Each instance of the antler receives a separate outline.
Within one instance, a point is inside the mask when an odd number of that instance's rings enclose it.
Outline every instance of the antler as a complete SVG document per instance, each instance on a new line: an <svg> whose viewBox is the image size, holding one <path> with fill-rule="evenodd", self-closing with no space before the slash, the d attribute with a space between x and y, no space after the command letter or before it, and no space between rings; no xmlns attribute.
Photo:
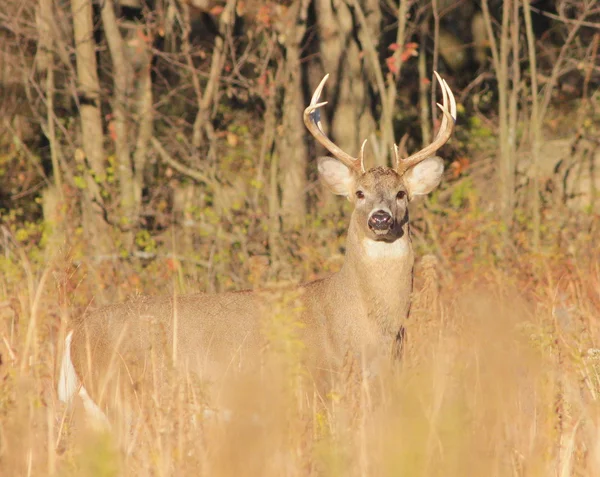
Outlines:
<svg viewBox="0 0 600 477"><path fill-rule="evenodd" d="M329 76L328 73L321 81L313 94L310 104L304 111L303 119L307 128L317 141L327 149L330 153L347 166L358 173L364 173L364 150L367 140L364 141L361 147L360 153L358 158L354 158L345 152L335 144L323 133L321 125L319 108L328 102L318 102L324 86Z"/></svg>
<svg viewBox="0 0 600 477"><path fill-rule="evenodd" d="M437 104L443 114L442 122L439 130L433 142L421 150L405 159L400 159L398 147L394 145L394 151L396 159L396 171L401 175L414 166L428 157L430 157L449 140L455 126L457 111L455 98L445 80L442 79L437 72L434 72L442 90L443 96L443 105ZM450 111L448 111L448 99L450 102Z"/></svg>

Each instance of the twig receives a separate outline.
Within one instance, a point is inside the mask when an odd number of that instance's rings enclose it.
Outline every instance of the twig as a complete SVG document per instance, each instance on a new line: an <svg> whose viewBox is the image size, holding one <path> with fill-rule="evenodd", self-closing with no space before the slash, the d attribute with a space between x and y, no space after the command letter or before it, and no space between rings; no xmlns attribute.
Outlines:
<svg viewBox="0 0 600 477"><path fill-rule="evenodd" d="M44 271L32 297L30 294L30 299L33 298L30 311L30 317L27 329L25 343L23 348L21 365L20 368L22 374L29 361L29 351L31 346L36 346L34 339L37 328L38 311L40 306L41 297L45 288L45 284L50 273L52 267L48 266Z"/></svg>
<svg viewBox="0 0 600 477"><path fill-rule="evenodd" d="M395 73L390 72L390 75L388 83L388 95L389 107L392 111L395 103L396 88L396 84L399 80L402 67L404 61L402 56L406 34L406 19L408 11L408 0L400 0L397 13L398 21L395 43L397 45L397 49L393 54L393 63L397 69Z"/></svg>
<svg viewBox="0 0 600 477"><path fill-rule="evenodd" d="M573 24L578 26L583 26L596 29L600 29L600 24L597 22L592 22L582 21L574 19L565 18L559 15L553 14L532 6L528 7L533 11L539 14L566 24Z"/></svg>
<svg viewBox="0 0 600 477"><path fill-rule="evenodd" d="M13 363L16 362L17 358L5 335L3 335L2 338L9 355L10 358Z"/></svg>
<svg viewBox="0 0 600 477"><path fill-rule="evenodd" d="M9 119L6 116L3 120L3 126L5 130L10 132L12 136L11 140L24 152L28 159L36 170L40 176L48 186L51 185L51 182L46 175L39 161L24 142L22 141L20 136L10 123Z"/></svg>
<svg viewBox="0 0 600 477"><path fill-rule="evenodd" d="M553 90L560 75L561 68L567 54L570 50L571 44L575 38L576 35L583 23L583 19L590 13L586 10L581 15L574 27L569 33L554 64L551 75L544 92L544 97L540 109L540 118L544 118L551 100Z"/></svg>
<svg viewBox="0 0 600 477"><path fill-rule="evenodd" d="M418 64L419 80L419 98L420 120L420 125L422 137L422 141L423 147L431 142L432 135L430 118L427 83L426 49L422 47L419 50ZM425 23L421 28L420 37L422 46L426 39L429 35L428 31L428 27ZM434 90L431 94L435 94Z"/></svg>
<svg viewBox="0 0 600 477"><path fill-rule="evenodd" d="M470 82L461 92L459 99L459 103L464 103L466 99L470 94L471 91L482 83L487 80L493 79L493 74L488 72L483 72Z"/></svg>
<svg viewBox="0 0 600 477"><path fill-rule="evenodd" d="M199 109L194 123L193 134L193 143L194 147L199 148L201 144L200 128L204 127L207 134L210 140L213 133L211 126L208 120L208 112L212 103L217 90L219 78L225 62L225 44L224 37L232 21L235 17L235 6L236 0L228 0L219 20L219 36L216 38L208 81L202 95L198 95L198 103ZM191 65L192 70L194 65Z"/></svg>
<svg viewBox="0 0 600 477"><path fill-rule="evenodd" d="M172 157L164 148L158 139L152 136L151 141L153 146L163 161L179 172L199 182L205 183L209 187L214 190L218 185L215 180L199 170L193 169L186 165L181 163Z"/></svg>
<svg viewBox="0 0 600 477"><path fill-rule="evenodd" d="M591 61L587 64L585 68L586 72L585 74L582 95L582 100L585 105L588 101L588 93L589 85L591 77L597 57L599 43L600 41L600 33L595 33L593 38L591 50Z"/></svg>
<svg viewBox="0 0 600 477"><path fill-rule="evenodd" d="M16 200L31 194L33 194L36 192L46 184L46 181L39 181L38 183L28 188L28 189L11 195L11 200ZM58 195L62 197L62 193ZM58 184L57 187L58 189Z"/></svg>
<svg viewBox="0 0 600 477"><path fill-rule="evenodd" d="M268 92L268 96L266 102L266 109L264 115L264 130L261 143L256 175L256 186L253 193L252 200L254 207L258 207L259 185L263 183L264 177L264 165L268 152L272 149L275 136L276 120L275 110L276 106L277 89L279 85L282 68L278 66L274 81L271 82L271 91Z"/></svg>

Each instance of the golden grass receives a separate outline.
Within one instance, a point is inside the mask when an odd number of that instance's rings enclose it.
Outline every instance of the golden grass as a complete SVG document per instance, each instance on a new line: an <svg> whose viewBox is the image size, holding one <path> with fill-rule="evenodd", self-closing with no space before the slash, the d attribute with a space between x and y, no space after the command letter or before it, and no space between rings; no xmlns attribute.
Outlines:
<svg viewBox="0 0 600 477"><path fill-rule="evenodd" d="M284 315L270 328L262 373L239 381L227 394L227 402L210 402L214 415L208 416L201 383L180 375L161 387L163 394L146 400L134 419L115 421L109 432L90 429L79 405L67 410L56 400L55 388L67 321L96 292L83 290L76 275L87 273L80 269L68 279L57 265L33 265L23 256L14 260L14 268L0 283L0 352L2 357L0 395L0 475L128 476L132 475L289 476L321 475L334 476L496 476L600 475L600 333L600 270L597 252L591 251L579 257L524 255L501 264L482 259L468 267L449 258L450 268L440 272L441 265L429 257L419 263L413 315L407 325L408 345L400 368L368 380L341 375L337 387L327 396L318 395L298 365L302 345L289 336L294 319ZM228 420L223 408L233 413Z"/></svg>

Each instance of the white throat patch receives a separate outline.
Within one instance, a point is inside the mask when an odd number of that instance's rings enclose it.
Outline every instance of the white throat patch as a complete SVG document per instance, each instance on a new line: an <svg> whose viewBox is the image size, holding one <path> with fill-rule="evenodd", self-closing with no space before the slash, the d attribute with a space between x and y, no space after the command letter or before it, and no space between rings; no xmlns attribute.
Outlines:
<svg viewBox="0 0 600 477"><path fill-rule="evenodd" d="M374 259L391 259L403 257L409 255L411 248L408 240L404 239L398 239L391 243L382 241L378 241L367 238L364 238L362 242L363 249L367 257Z"/></svg>

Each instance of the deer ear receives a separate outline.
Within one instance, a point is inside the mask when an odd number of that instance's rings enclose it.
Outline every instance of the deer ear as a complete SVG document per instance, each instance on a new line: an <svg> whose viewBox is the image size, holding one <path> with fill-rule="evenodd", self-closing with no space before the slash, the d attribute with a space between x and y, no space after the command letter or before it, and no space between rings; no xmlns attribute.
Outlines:
<svg viewBox="0 0 600 477"><path fill-rule="evenodd" d="M439 185L443 174L444 166L442 159L436 156L425 159L407 171L404 176L404 181L409 193L409 198L411 199L417 196L427 194Z"/></svg>
<svg viewBox="0 0 600 477"><path fill-rule="evenodd" d="M348 197L352 192L352 186L354 182L354 173L345 165L336 159L329 157L320 157L317 159L318 163L318 169L320 178L325 184L334 194Z"/></svg>

